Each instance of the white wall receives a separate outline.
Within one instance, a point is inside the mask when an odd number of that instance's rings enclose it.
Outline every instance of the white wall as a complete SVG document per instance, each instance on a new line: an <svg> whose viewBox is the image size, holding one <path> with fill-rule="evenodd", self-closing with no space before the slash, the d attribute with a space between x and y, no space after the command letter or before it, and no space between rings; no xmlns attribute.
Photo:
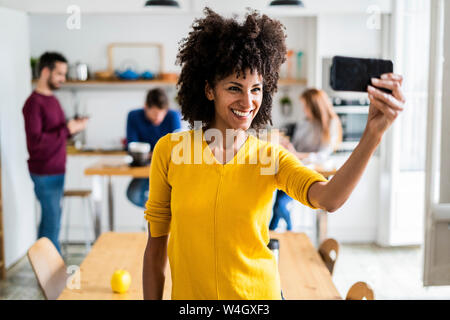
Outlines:
<svg viewBox="0 0 450 320"><path fill-rule="evenodd" d="M70 30L66 27L67 15L31 14L30 19L31 56L38 56L47 50L57 50L64 54L71 63L81 61L88 64L92 71L103 70L107 68L107 44L114 42L158 42L164 46L165 54L165 63L164 68L166 72L175 72L181 70L175 64L179 41L186 37L195 18L203 14L165 15L153 15L149 16L141 15L82 15L81 20L81 28ZM307 38L315 35L308 34L306 18L285 17L280 19L286 26L288 35L287 42L288 47L297 50L307 50Z"/></svg>
<svg viewBox="0 0 450 320"><path fill-rule="evenodd" d="M381 57L381 30L368 28L372 26L369 14L319 14L318 21L319 34L318 43L319 53L321 56L346 55L352 55L360 57Z"/></svg>
<svg viewBox="0 0 450 320"><path fill-rule="evenodd" d="M187 35L187 31L194 19L194 15L179 15L175 16L163 15L144 16L140 15L90 15L82 16L80 29L69 30L66 26L67 15L30 15L31 55L38 56L47 50L57 50L64 54L71 63L80 61L88 64L91 71L103 70L107 69L107 44L114 42L158 42L163 44L165 51L165 63L164 68L166 72L174 72L180 70L175 64L178 42Z"/></svg>
<svg viewBox="0 0 450 320"><path fill-rule="evenodd" d="M34 193L32 183L29 175L26 161L28 157L22 111L23 104L31 91L30 81L31 77L29 54L29 31L28 18L26 14L10 9L0 8L0 42L1 46L0 53L0 119L1 123L0 128L2 167L2 189L5 250L5 262L7 267L14 263L25 254L27 250L36 239L36 225L34 211Z"/></svg>

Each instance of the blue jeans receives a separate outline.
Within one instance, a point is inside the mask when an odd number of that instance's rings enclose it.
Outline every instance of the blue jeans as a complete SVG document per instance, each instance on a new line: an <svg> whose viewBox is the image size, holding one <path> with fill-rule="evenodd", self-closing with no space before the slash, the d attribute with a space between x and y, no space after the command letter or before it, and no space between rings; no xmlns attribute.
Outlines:
<svg viewBox="0 0 450 320"><path fill-rule="evenodd" d="M50 239L60 253L62 252L59 244L59 235L61 223L61 218L62 212L61 201L63 196L65 174L53 175L40 175L30 174L32 180L34 184L34 190L37 198L41 206L41 219L38 230L38 239L42 237L46 237Z"/></svg>
<svg viewBox="0 0 450 320"><path fill-rule="evenodd" d="M127 197L131 202L137 206L144 208L148 198L149 182L150 181L146 178L136 178L138 179L133 179L130 183L127 189Z"/></svg>
<svg viewBox="0 0 450 320"><path fill-rule="evenodd" d="M292 225L290 216L290 212L287 208L287 206L293 199L284 192L278 189L275 202L273 209L273 215L269 227L270 230L274 230L278 227L278 223L281 218L285 220L287 224L287 230L292 230Z"/></svg>

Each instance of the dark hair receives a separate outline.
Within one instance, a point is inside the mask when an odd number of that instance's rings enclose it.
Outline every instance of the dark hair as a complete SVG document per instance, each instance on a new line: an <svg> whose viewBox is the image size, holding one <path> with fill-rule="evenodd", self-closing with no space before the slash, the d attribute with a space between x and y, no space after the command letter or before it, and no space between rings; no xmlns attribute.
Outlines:
<svg viewBox="0 0 450 320"><path fill-rule="evenodd" d="M193 29L186 38L182 39L177 57L177 63L183 67L177 84L178 90L178 100L184 120L188 121L193 128L194 121L202 121L204 125L208 126L215 117L214 102L207 99L205 93L206 82L213 88L217 82L236 72L236 76L245 75L246 71L256 72L263 77L263 96L261 106L250 127L257 129L268 123L272 124L271 114L272 104L272 96L276 92L280 66L285 60L286 51L284 27L279 21L270 19L267 15L261 15L256 11L251 11L246 14L244 21L240 23L235 18L224 18L208 8L204 8L205 17L195 20L192 26Z"/></svg>
<svg viewBox="0 0 450 320"><path fill-rule="evenodd" d="M153 106L154 106L160 109L164 109L168 108L168 100L167 96L164 91L160 88L154 88L156 89L149 90L147 94L146 101L146 106L149 108Z"/></svg>
<svg viewBox="0 0 450 320"><path fill-rule="evenodd" d="M55 62L60 62L67 63L67 59L61 54L56 52L46 52L39 57L38 70L38 74L40 75L42 71L45 67L47 67L52 71L55 67Z"/></svg>

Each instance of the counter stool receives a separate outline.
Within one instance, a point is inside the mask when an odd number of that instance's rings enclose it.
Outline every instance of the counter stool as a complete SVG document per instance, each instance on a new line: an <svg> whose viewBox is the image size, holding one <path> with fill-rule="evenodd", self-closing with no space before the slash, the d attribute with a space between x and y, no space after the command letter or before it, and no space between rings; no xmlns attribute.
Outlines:
<svg viewBox="0 0 450 320"><path fill-rule="evenodd" d="M91 198L92 190L83 190L64 190L64 197L63 216L65 215L66 224L65 229L65 235L64 247L67 254L67 245L69 240L70 218L70 198L77 198L83 201L83 211L85 227L85 241L86 251L89 252L91 245L91 240L90 235L92 235L94 230L92 212L92 205Z"/></svg>

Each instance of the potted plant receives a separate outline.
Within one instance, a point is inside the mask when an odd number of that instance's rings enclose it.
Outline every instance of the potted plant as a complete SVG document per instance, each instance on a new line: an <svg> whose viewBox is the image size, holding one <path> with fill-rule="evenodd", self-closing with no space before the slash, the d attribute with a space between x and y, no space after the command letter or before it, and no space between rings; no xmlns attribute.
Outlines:
<svg viewBox="0 0 450 320"><path fill-rule="evenodd" d="M290 116L292 113L292 101L288 95L285 95L280 99L281 111L284 116Z"/></svg>
<svg viewBox="0 0 450 320"><path fill-rule="evenodd" d="M32 57L30 58L30 62L32 73L32 79L37 79L38 77L38 69L37 71L39 59L37 58Z"/></svg>

